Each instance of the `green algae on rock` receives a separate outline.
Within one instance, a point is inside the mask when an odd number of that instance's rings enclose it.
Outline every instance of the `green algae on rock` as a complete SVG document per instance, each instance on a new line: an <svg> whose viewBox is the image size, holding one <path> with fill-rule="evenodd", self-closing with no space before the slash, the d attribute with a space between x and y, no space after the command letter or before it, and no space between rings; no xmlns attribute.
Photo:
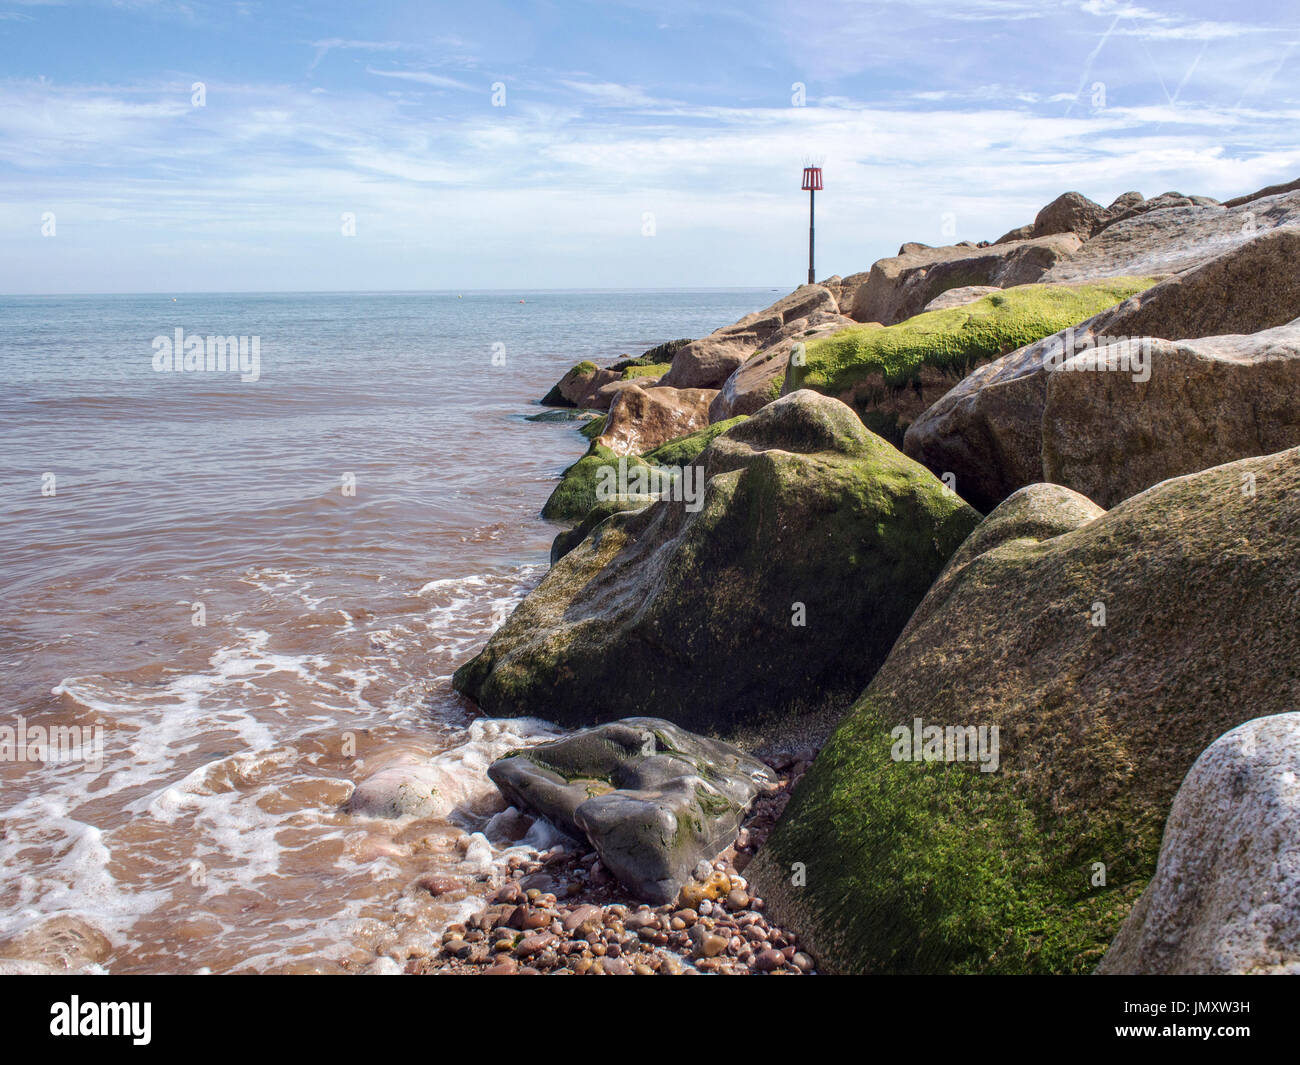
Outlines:
<svg viewBox="0 0 1300 1065"><path fill-rule="evenodd" d="M780 922L798 932L825 971L894 973L1084 973L1096 965L1155 868L1164 821L1184 774L1212 740L1244 720L1292 709L1300 695L1300 575L1293 563L1300 522L1300 448L1267 457L1247 459L1160 484L1106 512L1065 487L1038 484L1019 490L995 510L952 558L874 678L800 782L780 822L746 873ZM1000 767L991 774L968 762L894 760L892 729L913 727L918 718L926 725L999 727Z"/></svg>
<svg viewBox="0 0 1300 1065"><path fill-rule="evenodd" d="M614 514L647 506L655 500L647 498L636 497L627 499L617 498L599 501L578 524L557 534L552 543L549 560L552 565L588 537L601 523Z"/></svg>
<svg viewBox="0 0 1300 1065"><path fill-rule="evenodd" d="M806 391L782 398L714 440L702 455L704 490L695 510L684 501L662 500L636 511L612 515L558 562L476 657L456 672L453 684L492 715L532 715L566 724L590 724L645 712L690 727L740 727L838 708L862 690L945 562L979 521L979 515L926 470L865 429L851 410L835 400Z"/></svg>
<svg viewBox="0 0 1300 1065"><path fill-rule="evenodd" d="M1068 345L1077 352L1105 338L1157 338L1170 341L1258 332L1286 324L1300 315L1300 277L1294 269L1300 238L1293 225L1283 225L1247 239L1225 230L1221 216L1207 234L1191 224L1184 232L1170 222L1166 236L1203 262L1084 322L979 367L914 419L906 434L903 450L932 469L954 474L958 491L979 509L991 509L1019 487L1056 477L1045 476L1043 451L1048 378L1057 372L1048 362ZM1213 389L1199 400L1206 408L1192 420L1211 425L1215 419ZM1168 434L1159 433L1139 446L1170 446ZM1300 198L1293 205L1281 218L1300 218ZM1246 455L1222 454L1221 462ZM1106 238L1112 229L1106 229L1095 240ZM1182 213L1159 210L1160 216Z"/></svg>
<svg viewBox="0 0 1300 1065"><path fill-rule="evenodd" d="M542 518L560 521L581 521L600 501L597 492L603 466L617 469L621 460L629 468L649 465L636 455L622 456L594 441L584 456L564 471L560 482L549 497L542 510Z"/></svg>
<svg viewBox="0 0 1300 1065"><path fill-rule="evenodd" d="M663 364L638 364L630 366L622 370L620 380L628 380L640 379L648 377L658 379L668 372L671 367L670 363Z"/></svg>
<svg viewBox="0 0 1300 1065"><path fill-rule="evenodd" d="M782 389L784 395L805 387L836 397L853 406L868 427L897 445L910 422L976 367L1078 323L1152 285L1149 278L1114 278L1099 282L1076 285L1024 285L998 292L961 306L918 314L900 323L882 328L873 324L853 327L807 344L802 360L790 359Z"/></svg>
<svg viewBox="0 0 1300 1065"><path fill-rule="evenodd" d="M742 416L724 422L720 422L666 443L641 456L645 463L657 467L683 467L695 463L710 442L718 436L746 419ZM653 501L649 496L637 496L628 498L599 499L576 526L557 534L552 544L550 560L553 564L580 543L602 522L614 513L641 508Z"/></svg>
<svg viewBox="0 0 1300 1065"><path fill-rule="evenodd" d="M584 360L571 368L551 389L541 401L542 406L563 407L577 407L577 398L587 387L599 371L596 364L588 360Z"/></svg>

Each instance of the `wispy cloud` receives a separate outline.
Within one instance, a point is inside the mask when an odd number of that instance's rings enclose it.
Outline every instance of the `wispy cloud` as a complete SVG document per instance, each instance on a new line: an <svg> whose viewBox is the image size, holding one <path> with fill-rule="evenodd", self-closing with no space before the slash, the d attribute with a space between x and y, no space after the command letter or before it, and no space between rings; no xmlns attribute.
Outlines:
<svg viewBox="0 0 1300 1065"><path fill-rule="evenodd" d="M221 42L204 54L205 37L176 37L192 46L161 49L192 68L165 75L140 67L90 82L73 67L56 76L16 76L0 82L0 290L157 287L160 270L179 271L189 288L763 283L797 275L805 202L796 192L802 156L824 154L828 187L818 202L820 255L829 272L859 271L906 239L943 240L942 220L955 215L958 238L989 238L1030 219L1044 201L1071 187L1104 201L1132 187L1151 195L1173 187L1222 197L1300 174L1295 33L1253 32L1278 20L1233 12L1252 32L1112 0L1055 5L1006 0L908 5L830 1L818 20L796 19L776 0L721 15L704 34L671 2L588 11L602 37L578 18L545 34L530 24L493 37L498 15L468 11L435 33L399 34L392 20L363 33L342 23L309 33L292 23L266 51L248 54L239 79L220 77ZM59 216L58 240L41 242L38 219L50 209ZM498 45L480 58L470 42L476 29ZM206 107L191 105L192 81L207 83ZM357 217L356 238L339 234L344 211ZM505 107L490 103L490 85L507 83ZM791 83L804 82L808 106L793 106ZM656 238L641 236L645 211L656 215ZM39 32L14 21L5 35Z"/></svg>
<svg viewBox="0 0 1300 1065"><path fill-rule="evenodd" d="M425 71L413 70L380 70L367 66L366 72L372 75L440 88L453 89L464 91L471 91L482 87L472 86L461 80L454 78Z"/></svg>

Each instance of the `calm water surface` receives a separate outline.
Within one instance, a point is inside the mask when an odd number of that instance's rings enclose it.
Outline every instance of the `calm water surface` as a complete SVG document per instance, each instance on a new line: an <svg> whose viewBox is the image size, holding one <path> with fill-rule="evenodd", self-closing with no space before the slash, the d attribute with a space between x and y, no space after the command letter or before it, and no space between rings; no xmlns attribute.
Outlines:
<svg viewBox="0 0 1300 1065"><path fill-rule="evenodd" d="M536 516L556 477L586 446L572 425L527 423L537 398L575 361L612 359L679 336L700 336L776 299L776 290L633 292L0 297L0 721L15 731L76 726L90 740L78 761L0 761L0 956L50 958L68 921L108 938L98 963L111 972L331 971L402 953L474 904L462 891L435 900L414 884L420 874L444 873L469 883L486 858L465 833L488 829L495 862L512 846L488 828L495 798L482 770L497 751L547 731L544 723L477 722L448 679L544 572L554 528ZM448 809L414 822L353 817L341 809L356 783L386 766L434 763ZM153 339L185 334L259 337L260 379L244 383L237 373L156 373Z"/></svg>

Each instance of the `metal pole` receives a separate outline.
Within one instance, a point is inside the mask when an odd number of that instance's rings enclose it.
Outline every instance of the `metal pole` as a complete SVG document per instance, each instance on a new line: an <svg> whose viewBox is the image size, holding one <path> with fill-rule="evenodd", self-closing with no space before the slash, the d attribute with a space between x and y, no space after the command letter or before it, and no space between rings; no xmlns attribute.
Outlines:
<svg viewBox="0 0 1300 1065"><path fill-rule="evenodd" d="M809 239L809 259L808 284L815 284L814 259L814 206L815 190L810 189L810 216Z"/></svg>

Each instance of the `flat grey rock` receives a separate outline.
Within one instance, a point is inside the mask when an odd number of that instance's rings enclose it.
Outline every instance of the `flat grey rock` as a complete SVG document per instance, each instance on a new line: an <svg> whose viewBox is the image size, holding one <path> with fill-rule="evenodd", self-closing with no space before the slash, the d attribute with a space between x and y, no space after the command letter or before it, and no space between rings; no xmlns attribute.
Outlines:
<svg viewBox="0 0 1300 1065"><path fill-rule="evenodd" d="M575 838L587 838L607 869L635 895L656 905L672 901L699 861L709 861L734 840L747 809L759 792L776 784L768 767L729 744L696 735L659 718L637 717L605 724L510 754L492 764L488 774L511 804L536 812Z"/></svg>

